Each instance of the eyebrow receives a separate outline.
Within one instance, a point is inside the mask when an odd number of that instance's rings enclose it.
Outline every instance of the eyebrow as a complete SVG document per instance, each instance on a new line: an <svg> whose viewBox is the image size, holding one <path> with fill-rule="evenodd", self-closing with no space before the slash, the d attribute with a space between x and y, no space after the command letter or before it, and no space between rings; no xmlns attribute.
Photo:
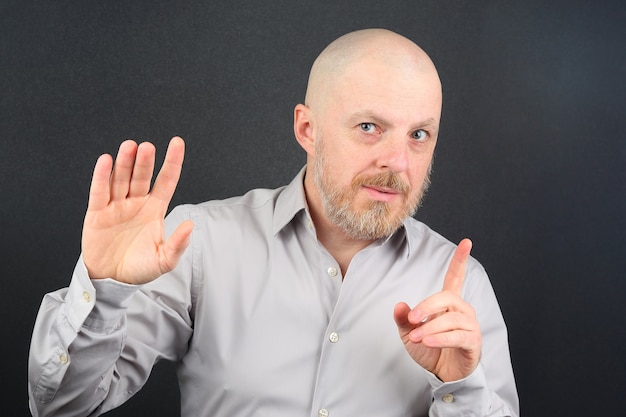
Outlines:
<svg viewBox="0 0 626 417"><path fill-rule="evenodd" d="M357 112L351 115L348 120L352 123L356 123L360 120L365 119L370 120L379 125L388 126L393 124L384 118L377 115L372 111L367 110ZM438 125L435 119L431 117L417 123L413 125L413 130L421 129L422 128L427 127L433 130L438 130Z"/></svg>

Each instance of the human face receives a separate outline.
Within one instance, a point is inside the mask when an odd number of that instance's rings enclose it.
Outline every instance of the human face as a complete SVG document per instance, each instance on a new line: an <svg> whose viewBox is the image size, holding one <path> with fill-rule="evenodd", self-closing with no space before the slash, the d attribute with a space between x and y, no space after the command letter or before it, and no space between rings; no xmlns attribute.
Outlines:
<svg viewBox="0 0 626 417"><path fill-rule="evenodd" d="M407 217L415 213L430 182L429 177L437 134L441 105L440 91L437 83L430 85L424 77L399 77L396 70L383 65L379 68L369 67L367 71L357 71L346 75L347 81L327 105L319 124L312 164L314 181L319 195L319 202L327 219L352 239L371 240L387 236L397 229Z"/></svg>

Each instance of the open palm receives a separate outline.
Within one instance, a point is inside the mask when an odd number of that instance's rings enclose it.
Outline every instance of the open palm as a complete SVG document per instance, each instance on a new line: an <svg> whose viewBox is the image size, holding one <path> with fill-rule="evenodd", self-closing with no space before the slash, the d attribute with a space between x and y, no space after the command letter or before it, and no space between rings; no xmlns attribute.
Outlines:
<svg viewBox="0 0 626 417"><path fill-rule="evenodd" d="M89 203L83 227L82 247L83 259L91 279L110 278L132 284L146 283L173 269L187 246L193 225L190 221L183 222L166 241L164 235L164 218L180 176L184 154L184 141L176 136L170 142L163 165L155 181L154 186L150 189L154 169L155 149L152 144L145 142L139 145L129 140L121 143L114 165L111 155L102 155L95 165L89 196Z"/></svg>

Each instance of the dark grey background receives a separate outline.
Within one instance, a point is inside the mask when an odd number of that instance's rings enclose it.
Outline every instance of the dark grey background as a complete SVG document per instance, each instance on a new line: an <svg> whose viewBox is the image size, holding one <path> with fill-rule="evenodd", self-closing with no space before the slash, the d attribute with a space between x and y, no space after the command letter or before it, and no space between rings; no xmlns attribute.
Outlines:
<svg viewBox="0 0 626 417"><path fill-rule="evenodd" d="M625 242L626 228L626 83L626 8L618 2L545 1L289 1L253 2L71 1L27 2L5 0L0 6L0 193L0 247L3 275L2 305L3 415L27 415L26 363L32 325L43 294L67 285L80 250L80 236L91 171L100 153L114 153L122 139L151 140L158 146L160 162L170 136L183 135L188 151L181 182L172 204L232 196L254 187L275 187L288 182L304 162L304 154L292 137L292 108L303 99L309 65L325 45L343 33L366 27L387 27L413 39L432 55L444 84L444 109L432 188L417 217L455 242L467 235L474 240L474 254L489 272L509 328L512 356L524 416L625 415L626 374ZM146 389L110 416L178 416L178 392L171 365L158 365Z"/></svg>

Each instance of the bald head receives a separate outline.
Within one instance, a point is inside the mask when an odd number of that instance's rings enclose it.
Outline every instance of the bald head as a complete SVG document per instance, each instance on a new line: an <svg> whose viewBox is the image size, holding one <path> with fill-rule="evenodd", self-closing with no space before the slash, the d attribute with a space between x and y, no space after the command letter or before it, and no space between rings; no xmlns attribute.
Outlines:
<svg viewBox="0 0 626 417"><path fill-rule="evenodd" d="M415 43L403 36L385 29L365 29L349 33L335 40L324 49L315 61L310 72L305 100L305 104L315 110L322 110L327 100L332 97L334 88L341 84L345 76L350 70L367 71L377 66L383 66L393 68L398 77L406 78L411 77L426 77L435 88L441 89L439 78L435 66L427 54Z"/></svg>

